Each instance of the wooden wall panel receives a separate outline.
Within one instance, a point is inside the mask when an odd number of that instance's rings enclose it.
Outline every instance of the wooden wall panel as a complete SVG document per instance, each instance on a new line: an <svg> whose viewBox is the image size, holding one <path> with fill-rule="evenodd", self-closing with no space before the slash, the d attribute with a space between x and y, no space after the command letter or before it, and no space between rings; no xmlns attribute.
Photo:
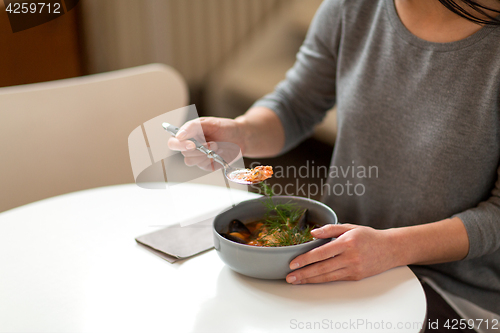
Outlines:
<svg viewBox="0 0 500 333"><path fill-rule="evenodd" d="M21 32L13 33L10 27L7 14L3 2L0 2L0 87L48 81L78 76L83 74L83 61L78 30L78 7L56 19L36 27Z"/></svg>

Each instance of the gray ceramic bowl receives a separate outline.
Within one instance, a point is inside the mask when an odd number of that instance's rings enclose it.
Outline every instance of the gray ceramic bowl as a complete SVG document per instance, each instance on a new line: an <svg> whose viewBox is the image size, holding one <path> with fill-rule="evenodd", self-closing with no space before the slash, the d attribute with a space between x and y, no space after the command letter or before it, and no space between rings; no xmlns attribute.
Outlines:
<svg viewBox="0 0 500 333"><path fill-rule="evenodd" d="M241 244L228 240L219 234L226 233L230 221L237 219L245 223L256 221L264 216L266 209L261 201L269 199L264 197L243 202L218 214L213 222L214 245L217 252L222 261L235 271L248 276L263 279L284 279L290 271L289 264L295 257L323 244L327 243L331 239L319 239L298 245L279 247L261 247ZM278 203L294 202L301 207L309 209L309 220L319 225L337 224L337 217L333 210L320 202L310 199L291 196L273 196L273 202Z"/></svg>

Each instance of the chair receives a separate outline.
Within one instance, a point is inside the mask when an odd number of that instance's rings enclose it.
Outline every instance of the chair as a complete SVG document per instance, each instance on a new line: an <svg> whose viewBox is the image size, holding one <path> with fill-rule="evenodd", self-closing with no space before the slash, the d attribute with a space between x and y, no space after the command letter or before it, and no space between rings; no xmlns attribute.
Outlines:
<svg viewBox="0 0 500 333"><path fill-rule="evenodd" d="M155 116L188 105L188 91L186 83L176 71L165 65L153 64L128 69L76 78L19 86L0 88L0 212L25 204L64 193L103 186L134 182L130 163L127 138L134 129Z"/></svg>

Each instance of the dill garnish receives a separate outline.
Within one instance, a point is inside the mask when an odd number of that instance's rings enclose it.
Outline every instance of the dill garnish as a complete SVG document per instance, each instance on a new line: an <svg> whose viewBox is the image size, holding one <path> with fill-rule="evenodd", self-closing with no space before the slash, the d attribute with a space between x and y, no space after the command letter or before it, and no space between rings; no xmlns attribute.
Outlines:
<svg viewBox="0 0 500 333"><path fill-rule="evenodd" d="M310 233L311 229L310 225L303 226L303 230L300 231L299 220L306 210L297 206L296 204L291 202L276 204L273 202L272 198L274 194L270 186L263 182L261 184L263 191L267 198L263 203L267 209L263 222L267 229L267 246L271 246L275 247L282 246L295 245L307 242L313 239Z"/></svg>

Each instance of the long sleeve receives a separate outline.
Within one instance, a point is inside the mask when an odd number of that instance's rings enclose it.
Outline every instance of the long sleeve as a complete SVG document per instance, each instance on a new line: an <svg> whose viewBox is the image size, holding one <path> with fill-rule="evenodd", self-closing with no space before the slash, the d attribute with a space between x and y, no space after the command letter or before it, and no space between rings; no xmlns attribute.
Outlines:
<svg viewBox="0 0 500 333"><path fill-rule="evenodd" d="M286 79L278 84L274 92L257 101L253 106L263 106L272 109L279 117L284 127L286 140L283 152L292 148L312 133L313 127L323 119L327 110L335 105L336 95L336 78L337 58L336 51L339 47L341 30L341 1L327 0L322 3L312 22L305 40L298 53L294 66L287 72Z"/></svg>
<svg viewBox="0 0 500 333"><path fill-rule="evenodd" d="M469 252L466 259L474 258L491 253L500 249L500 167L498 170L498 177L490 198L482 202L476 207L455 215L462 220L466 228L469 238L470 245Z"/></svg>

